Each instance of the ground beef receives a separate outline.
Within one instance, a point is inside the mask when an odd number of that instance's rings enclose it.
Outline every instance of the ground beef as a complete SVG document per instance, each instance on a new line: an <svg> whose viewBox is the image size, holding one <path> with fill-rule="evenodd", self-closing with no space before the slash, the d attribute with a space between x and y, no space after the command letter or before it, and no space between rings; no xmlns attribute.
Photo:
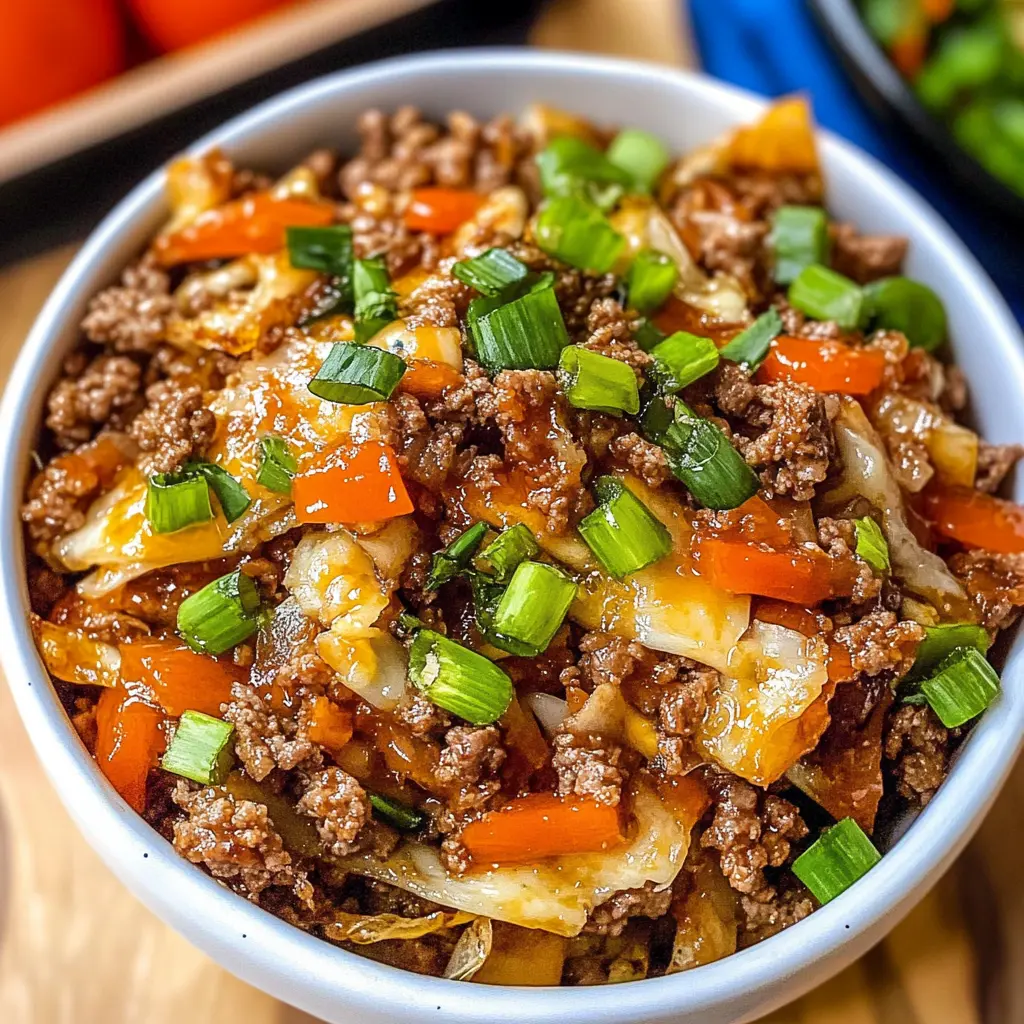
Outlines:
<svg viewBox="0 0 1024 1024"><path fill-rule="evenodd" d="M451 727L451 716L441 708L416 693L406 695L393 712L396 719L407 726L414 735L425 738L432 738Z"/></svg>
<svg viewBox="0 0 1024 1024"><path fill-rule="evenodd" d="M776 173L754 170L745 170L731 173L728 179L728 188L750 213L754 219L765 220L779 207L785 205L820 205L823 195L823 181L817 173Z"/></svg>
<svg viewBox="0 0 1024 1024"><path fill-rule="evenodd" d="M960 580L986 628L993 631L1007 628L1017 620L1024 605L1024 554L1005 554L976 550L956 554L949 561L950 569Z"/></svg>
<svg viewBox="0 0 1024 1024"><path fill-rule="evenodd" d="M825 480L835 446L831 423L838 410L833 396L822 395L805 385L788 382L753 385L740 367L725 361L720 366L715 393L718 404L724 413L742 420L745 425L756 430L753 434L735 433L733 440L749 465L760 470L761 483L769 494L788 495L797 500L808 500L814 496L815 485Z"/></svg>
<svg viewBox="0 0 1024 1024"><path fill-rule="evenodd" d="M976 489L988 493L996 493L1004 479L1024 453L1024 446L1016 444L999 445L991 444L981 440L979 444L975 485Z"/></svg>
<svg viewBox="0 0 1024 1024"><path fill-rule="evenodd" d="M237 682L232 685L232 702L224 708L224 719L235 725L235 749L247 772L255 781L263 781L275 767L287 771L295 768L313 756L316 749L313 743L299 732L295 719L277 715L253 685Z"/></svg>
<svg viewBox="0 0 1024 1024"><path fill-rule="evenodd" d="M457 422L444 422L433 424L429 421L418 399L408 393L395 395L391 407L397 415L399 464L406 479L412 479L434 494L441 490L454 464L464 433L464 425Z"/></svg>
<svg viewBox="0 0 1024 1024"><path fill-rule="evenodd" d="M900 679L912 666L919 646L924 637L924 628L911 620L899 621L894 613L886 611L874 611L853 624L840 627L833 635L833 640L847 648L854 671L873 677L884 671L891 673L894 679Z"/></svg>
<svg viewBox="0 0 1024 1024"><path fill-rule="evenodd" d="M456 815L481 807L500 789L499 771L506 758L499 731L494 725L481 728L467 726L455 726L447 731L435 775L437 782L448 790L448 806Z"/></svg>
<svg viewBox="0 0 1024 1024"><path fill-rule="evenodd" d="M727 273L736 279L750 295L761 295L766 260L765 241L769 228L768 222L747 220L720 211L701 210L690 213L687 222L695 228L700 242L700 261L707 270Z"/></svg>
<svg viewBox="0 0 1024 1024"><path fill-rule="evenodd" d="M718 684L719 673L714 669L683 658L683 667L679 674L679 681L667 684L661 697L658 710L659 727L667 736L690 738L703 720L710 695Z"/></svg>
<svg viewBox="0 0 1024 1024"><path fill-rule="evenodd" d="M764 875L765 868L783 866L790 854L791 842L805 837L809 832L796 807L788 801L773 794L761 794L742 779L717 773L707 776L716 801L713 820L701 837L701 847L719 851L721 869L733 888L759 902L769 902L776 892Z"/></svg>
<svg viewBox="0 0 1024 1024"><path fill-rule="evenodd" d="M620 936L629 919L637 917L658 918L669 912L673 896L671 887L656 892L652 883L648 882L644 887L624 890L614 893L604 902L593 909L583 931L600 935L613 937Z"/></svg>
<svg viewBox="0 0 1024 1024"><path fill-rule="evenodd" d="M596 299L588 311L586 325L589 333L584 346L603 355L626 363L636 371L641 382L643 378L641 371L653 362L652 357L641 349L633 338L633 321L626 314L619 302L611 297Z"/></svg>
<svg viewBox="0 0 1024 1024"><path fill-rule="evenodd" d="M173 843L176 850L191 862L204 865L214 877L226 882L236 891L255 901L267 886L288 886L299 892L308 889L305 873L296 869L291 856L284 848L282 839L271 823L265 806L248 800L239 800L217 788L199 788L180 781L173 795L174 801L188 816L173 823Z"/></svg>
<svg viewBox="0 0 1024 1024"><path fill-rule="evenodd" d="M673 478L663 448L645 439L635 432L628 432L612 439L609 444L607 454L612 461L619 464L622 468L630 471L643 480L649 487L656 488Z"/></svg>
<svg viewBox="0 0 1024 1024"><path fill-rule="evenodd" d="M87 362L83 353L77 352L64 361L63 376L48 396L46 424L59 448L69 450L89 440L99 426L122 431L140 405L141 368L131 357L117 355L100 355Z"/></svg>
<svg viewBox="0 0 1024 1024"><path fill-rule="evenodd" d="M860 235L851 224L838 224L832 230L832 265L835 270L862 284L899 273L908 248L908 239L901 236L880 236Z"/></svg>
<svg viewBox="0 0 1024 1024"><path fill-rule="evenodd" d="M853 520L822 517L817 522L818 543L834 560L854 562L856 548L856 528ZM883 579L875 575L870 565L861 560L856 560L857 574L854 581L851 599L854 604L862 604L876 599L882 591Z"/></svg>
<svg viewBox="0 0 1024 1024"><path fill-rule="evenodd" d="M196 385L182 386L171 380L163 380L149 386L145 393L147 405L131 424L130 434L138 444L141 453L138 462L139 467L145 475L174 472L190 457L200 455L212 439L216 428L216 420L212 412L204 406L202 389Z"/></svg>
<svg viewBox="0 0 1024 1024"><path fill-rule="evenodd" d="M622 748L607 740L594 736L578 736L568 733L559 733L554 738L554 752L552 764L558 779L558 793L562 796L592 797L596 802L616 807L620 802L624 776L620 766L622 758Z"/></svg>
<svg viewBox="0 0 1024 1024"><path fill-rule="evenodd" d="M914 804L927 804L947 774L950 749L950 734L928 705L903 705L896 707L890 718L884 741L884 752L896 781L898 793Z"/></svg>
<svg viewBox="0 0 1024 1024"><path fill-rule="evenodd" d="M778 893L764 902L746 895L740 895L741 921L739 939L739 948L745 948L772 936L808 916L815 908L814 900L803 886L797 884Z"/></svg>
<svg viewBox="0 0 1024 1024"><path fill-rule="evenodd" d="M370 817L370 803L365 791L353 777L336 767L327 767L310 775L308 785L295 807L300 813L316 819L319 834L330 854L339 858L351 852L364 825Z"/></svg>
<svg viewBox="0 0 1024 1024"><path fill-rule="evenodd" d="M167 320L173 309L168 275L155 264L151 258L147 257L124 271L120 284L106 289L93 298L81 326L87 338L93 342L110 345L116 352L151 353L165 335Z"/></svg>
<svg viewBox="0 0 1024 1024"><path fill-rule="evenodd" d="M647 649L635 642L611 633L591 632L581 636L578 646L581 655L577 664L585 688L592 689L604 683L621 684L647 656Z"/></svg>

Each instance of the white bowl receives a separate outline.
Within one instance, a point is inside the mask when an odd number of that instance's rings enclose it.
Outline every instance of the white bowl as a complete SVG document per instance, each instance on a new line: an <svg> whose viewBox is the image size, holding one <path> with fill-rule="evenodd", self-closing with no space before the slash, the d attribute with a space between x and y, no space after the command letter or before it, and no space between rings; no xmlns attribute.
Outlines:
<svg viewBox="0 0 1024 1024"><path fill-rule="evenodd" d="M1016 642L1005 663L1003 695L972 732L937 797L866 879L804 921L755 947L689 973L604 988L522 989L488 987L421 977L375 963L302 933L231 893L185 861L115 794L79 741L45 675L28 628L19 502L45 394L77 336L77 325L90 296L113 280L165 216L160 171L139 185L97 229L61 280L23 347L0 410L0 478L6 482L0 520L2 665L38 754L69 811L103 859L144 903L221 964L255 986L330 1022L357 1024L428 1020L464 1024L557 1024L584 1019L595 1024L734 1024L755 1019L835 974L879 940L926 892L969 840L1011 767L1024 733L1023 644ZM648 128L682 152L758 115L764 102L700 76L616 60L514 50L483 50L402 58L321 79L256 108L196 143L196 152L217 144L242 164L282 170L315 146L353 144L355 119L362 109L414 103L435 117L457 108L484 117L542 100L604 122ZM831 210L865 230L906 234L912 241L907 273L930 284L946 301L956 356L971 385L977 422L985 438L998 442L1024 440L1024 357L1017 325L986 275L946 225L918 196L872 159L827 134L821 142Z"/></svg>

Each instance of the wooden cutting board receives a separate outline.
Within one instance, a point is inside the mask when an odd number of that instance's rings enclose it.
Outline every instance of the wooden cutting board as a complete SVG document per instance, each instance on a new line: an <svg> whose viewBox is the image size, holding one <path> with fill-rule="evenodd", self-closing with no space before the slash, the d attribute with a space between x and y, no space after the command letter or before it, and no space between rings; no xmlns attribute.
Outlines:
<svg viewBox="0 0 1024 1024"><path fill-rule="evenodd" d="M309 1024L313 1019L251 988L214 964L135 901L78 835L45 777L15 711L6 685L0 685L0 1020L6 1024L225 1024ZM970 850L903 924L853 967L800 1001L765 1019L772 1024L1024 1024L1024 882L1020 849L1024 839L1024 766L1020 766ZM689 64L692 54L676 0L560 0L550 6L534 31L537 45L639 56L677 65ZM0 381L5 377L32 319L73 252L66 248L0 273Z"/></svg>

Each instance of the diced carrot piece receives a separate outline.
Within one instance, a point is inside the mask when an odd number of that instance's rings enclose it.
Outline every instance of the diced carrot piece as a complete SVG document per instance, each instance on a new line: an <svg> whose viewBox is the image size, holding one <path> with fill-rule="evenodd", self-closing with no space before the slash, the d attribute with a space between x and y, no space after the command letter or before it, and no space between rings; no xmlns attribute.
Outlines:
<svg viewBox="0 0 1024 1024"><path fill-rule="evenodd" d="M353 733L353 717L351 712L335 703L325 696L319 696L312 699L311 720L307 729L307 734L310 740L326 748L332 752L340 750L349 742Z"/></svg>
<svg viewBox="0 0 1024 1024"><path fill-rule="evenodd" d="M969 488L930 489L924 496L924 514L931 521L936 532L970 547L979 548L1001 553L1024 553L1024 507Z"/></svg>
<svg viewBox="0 0 1024 1024"><path fill-rule="evenodd" d="M413 506L398 468L396 455L390 446L380 441L372 440L356 445L342 445L325 452L292 481L296 516L300 523L340 523L375 522L411 513Z"/></svg>
<svg viewBox="0 0 1024 1024"><path fill-rule="evenodd" d="M867 395L882 383L885 366L885 357L881 351L853 348L835 340L821 340L781 336L773 341L771 350L758 372L758 378L762 383L783 380L807 384L817 391L857 395Z"/></svg>
<svg viewBox="0 0 1024 1024"><path fill-rule="evenodd" d="M166 744L166 739L163 729L165 714L139 697L121 687L102 690L99 698L96 717L97 737L95 756L101 771L122 797L136 812L143 813L146 803L146 783L150 769L156 766Z"/></svg>
<svg viewBox="0 0 1024 1024"><path fill-rule="evenodd" d="M437 187L415 188L404 214L405 225L410 229L438 234L448 234L475 215L483 201L483 196L473 191L464 189Z"/></svg>
<svg viewBox="0 0 1024 1024"><path fill-rule="evenodd" d="M432 360L414 360L409 362L407 370L399 383L399 390L413 395L422 400L434 400L439 399L446 388L459 385L464 381L464 376L452 367Z"/></svg>

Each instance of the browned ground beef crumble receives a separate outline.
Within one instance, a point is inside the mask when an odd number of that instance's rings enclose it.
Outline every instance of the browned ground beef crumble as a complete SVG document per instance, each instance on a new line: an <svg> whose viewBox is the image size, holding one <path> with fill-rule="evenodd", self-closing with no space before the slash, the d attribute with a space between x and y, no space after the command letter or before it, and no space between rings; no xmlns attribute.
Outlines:
<svg viewBox="0 0 1024 1024"><path fill-rule="evenodd" d="M463 722L411 689L392 710L381 711L360 700L325 661L308 618L283 661L269 660L260 638L238 645L232 657L241 674L221 712L233 726L238 786L200 786L152 769L144 815L184 856L245 897L326 939L416 972L443 973L461 930L454 926L415 939L354 946L344 928L343 914L425 916L447 909L339 865L351 853L385 858L400 835L372 815L367 778L424 814L423 834L452 874L473 869L460 832L516 795L539 790L629 810L635 780L698 780L707 801L675 883L609 892L563 951L565 984L596 983L666 971L706 891L714 892L728 938L718 955L763 939L808 915L816 903L788 868L829 816L783 775L762 787L712 763L695 739L723 680L717 669L570 621L539 658L502 661L519 693L568 697L573 708L601 688L619 693L650 724L651 746L643 755L628 740L563 724L553 731L543 760L531 764L509 718L481 727ZM78 579L53 557L53 544L78 529L125 464L150 474L171 472L204 455L219 430L210 399L233 381L247 356L168 342L170 324L214 308L225 296L204 276L216 263L164 270L149 252L92 301L82 323L83 338L49 394L40 452L45 462L28 485L24 509L32 607L37 615L106 642L171 633L181 598L237 564L240 558L154 570L95 603L75 593ZM826 602L809 617L825 643L849 661L849 675L822 691L830 710L806 752L810 766L860 743L873 757L859 793L873 793L868 830L880 797L889 814L928 802L941 784L962 730L947 730L928 706L904 704L890 693L911 667L924 634L899 583L858 560L854 521L866 509L820 505L844 472L836 431L843 399L788 380L761 382L733 362L725 361L681 396L720 426L760 480L761 496L791 510L807 545L855 574L850 596ZM416 531L407 558L379 574L394 592L379 624L392 633L400 606L470 646L480 644L466 583L427 588L431 556L468 526L465 489L489 490L508 473L523 473L522 505L554 535L568 534L595 503L587 484L602 472L626 471L693 510L698 530L718 528L673 476L662 448L644 437L630 420L571 408L550 370L504 370L492 376L468 356L457 380L433 398L399 390L386 411L382 438L392 445L415 506ZM370 110L359 118L360 150L347 161L324 149L308 156L304 169L352 233L357 257L383 255L393 279L416 271L425 281L400 307L409 327L462 328L474 290L450 274L455 261L442 238L407 228L403 216L409 189L431 185L474 189L482 195L514 185L534 211L540 198L537 127L502 116L484 124L457 111L441 126L404 107L393 114ZM790 336L845 339L886 354L885 394L926 402L940 416L963 408L966 398L961 375L891 331L866 338L804 317L773 284L769 218L782 204L821 204L820 176L729 167L692 175L672 168L665 174L659 199L702 272L730 275L755 314L775 305ZM615 276L587 274L550 258L524 232L477 225L473 251L503 245L533 271L551 271L570 341L627 364L644 384L653 359L635 340L642 318L627 305ZM1024 603L1024 556L942 548L978 620L992 633L1014 624ZM908 248L905 238L860 235L851 224L831 225L833 267L861 284L898 273ZM240 564L270 606L288 597L288 570L309 527L300 526L245 553ZM903 483L935 473L932 451L918 436L878 429ZM98 688L55 683L85 744L96 750ZM995 492L1024 448L980 442L975 487ZM204 166L225 201L269 186L263 174L236 170L215 154ZM357 740L337 750L317 737L317 715L326 701L347 708ZM261 330L255 353L272 353L294 336L300 311ZM686 330L729 338L741 328L691 307ZM611 136L587 125L588 138L600 146ZM291 696L284 704L267 700L276 685ZM274 808L290 807L287 830Z"/></svg>

